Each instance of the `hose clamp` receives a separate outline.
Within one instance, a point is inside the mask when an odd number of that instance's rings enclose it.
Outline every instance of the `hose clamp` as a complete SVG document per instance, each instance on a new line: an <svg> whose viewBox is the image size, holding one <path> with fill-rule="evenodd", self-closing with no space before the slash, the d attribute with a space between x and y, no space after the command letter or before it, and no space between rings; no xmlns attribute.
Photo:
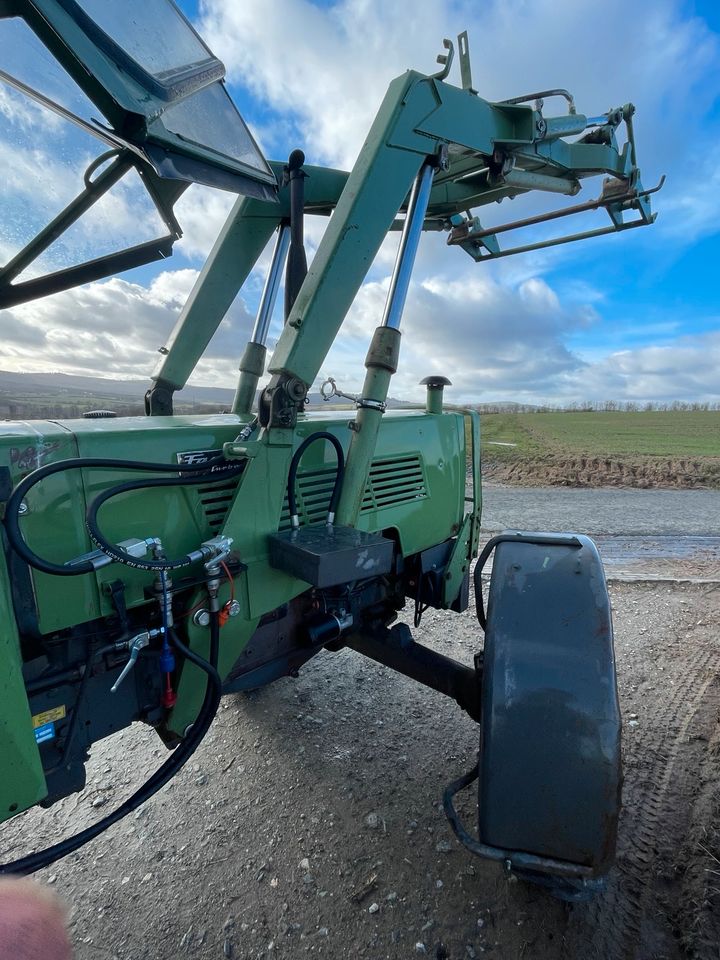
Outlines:
<svg viewBox="0 0 720 960"><path fill-rule="evenodd" d="M340 397L351 401L357 409L364 408L376 410L382 413L386 412L387 406L385 402L348 394L339 389L334 378L330 377L324 381L320 387L320 393L324 401L329 401L334 397Z"/></svg>
<svg viewBox="0 0 720 960"><path fill-rule="evenodd" d="M357 398L355 402L357 408L364 408L377 410L383 414L386 410L387 406L385 402L371 399L361 398Z"/></svg>

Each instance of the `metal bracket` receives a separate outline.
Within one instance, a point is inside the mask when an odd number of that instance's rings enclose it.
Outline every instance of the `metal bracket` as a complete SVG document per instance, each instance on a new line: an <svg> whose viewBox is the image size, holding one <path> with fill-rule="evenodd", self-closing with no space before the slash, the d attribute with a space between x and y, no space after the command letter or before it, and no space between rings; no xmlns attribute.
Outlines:
<svg viewBox="0 0 720 960"><path fill-rule="evenodd" d="M443 808L452 830L460 842L470 851L484 858L504 863L507 872L529 870L564 878L577 884L577 890L580 895L586 889L592 890L593 878L591 869L582 865L521 851L507 850L483 843L470 835L464 827L452 802L455 795L479 778L479 764L473 769L449 785L443 793Z"/></svg>
<svg viewBox="0 0 720 960"><path fill-rule="evenodd" d="M528 103L532 101L540 104L536 106L537 111L541 109L545 98L552 97L563 97L568 103L569 114L576 115L576 108L573 95L565 89L557 88L540 91L498 101L499 104L514 105L518 105Z"/></svg>
<svg viewBox="0 0 720 960"><path fill-rule="evenodd" d="M405 624L397 624L390 629L352 632L346 640L346 645L355 651L451 698L479 724L481 716L481 696L480 677L475 668L458 662L416 642L409 627Z"/></svg>
<svg viewBox="0 0 720 960"><path fill-rule="evenodd" d="M293 428L296 422L298 410L304 404L307 394L307 385L297 377L284 373L274 375L260 397L258 408L259 423L261 427Z"/></svg>
<svg viewBox="0 0 720 960"><path fill-rule="evenodd" d="M162 184L138 149L104 128L100 129L86 122L4 71L0 70L0 80L109 145L111 149L91 161L83 176L84 189L0 269L0 308L10 308L25 302L169 257L172 253L173 245L183 234L173 213L172 206L188 184L177 182L168 187ZM68 267L27 280L13 282L18 276L133 169L137 172L158 214L168 228L166 235Z"/></svg>
<svg viewBox="0 0 720 960"><path fill-rule="evenodd" d="M458 46L460 58L460 62L461 80L463 89L477 96L478 91L473 87L472 80L471 66L469 52L468 35L468 31L463 31L458 37Z"/></svg>
<svg viewBox="0 0 720 960"><path fill-rule="evenodd" d="M439 54L436 59L436 62L443 65L443 69L437 73L430 76L430 79L444 80L448 77L454 58L454 46L451 40L444 38L443 43L444 48L448 51L447 54Z"/></svg>

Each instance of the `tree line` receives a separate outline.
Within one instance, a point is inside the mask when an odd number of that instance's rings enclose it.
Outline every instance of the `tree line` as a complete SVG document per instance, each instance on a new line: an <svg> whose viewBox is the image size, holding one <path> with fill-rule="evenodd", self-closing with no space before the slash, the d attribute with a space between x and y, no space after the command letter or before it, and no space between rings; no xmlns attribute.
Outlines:
<svg viewBox="0 0 720 960"><path fill-rule="evenodd" d="M649 402L606 400L604 401L571 401L562 405L510 403L489 403L476 405L476 409L482 413L530 413L563 412L662 412L672 411L703 412L720 410L720 401L713 402L705 401L650 401Z"/></svg>

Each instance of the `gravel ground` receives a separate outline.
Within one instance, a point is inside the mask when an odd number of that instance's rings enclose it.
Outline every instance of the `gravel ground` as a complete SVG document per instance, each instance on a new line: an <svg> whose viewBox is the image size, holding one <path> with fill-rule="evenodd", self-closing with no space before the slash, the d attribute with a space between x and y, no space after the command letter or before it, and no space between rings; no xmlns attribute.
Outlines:
<svg viewBox="0 0 720 960"><path fill-rule="evenodd" d="M78 959L148 960L325 956L329 958L494 958L678 960L718 958L720 903L720 736L718 732L720 590L715 584L615 583L611 586L620 692L624 719L625 788L617 863L608 890L595 904L567 906L540 889L507 879L497 866L474 858L455 842L439 804L443 787L474 763L478 728L454 703L349 651L318 656L299 675L252 694L226 697L208 738L186 769L144 808L75 855L38 874L39 882L52 885L69 903ZM4 826L3 860L45 845L96 820L130 793L166 755L153 733L138 726L95 746L86 789L45 811L34 810ZM660 491L616 491L581 502L592 491L552 490L560 499L550 502L545 491L487 489L486 525L623 532L618 502L643 504L637 527L650 534L649 510L665 523L680 524L671 506L692 493L655 501ZM469 664L482 639L471 610L461 616L428 611L417 634L418 640ZM710 524L712 495L685 508L704 532L718 530ZM464 813L471 822L474 805L470 797Z"/></svg>
<svg viewBox="0 0 720 960"><path fill-rule="evenodd" d="M489 531L509 528L535 530L575 530L592 536L602 534L630 536L720 536L720 490L686 490L542 487L532 489L484 483L483 526Z"/></svg>

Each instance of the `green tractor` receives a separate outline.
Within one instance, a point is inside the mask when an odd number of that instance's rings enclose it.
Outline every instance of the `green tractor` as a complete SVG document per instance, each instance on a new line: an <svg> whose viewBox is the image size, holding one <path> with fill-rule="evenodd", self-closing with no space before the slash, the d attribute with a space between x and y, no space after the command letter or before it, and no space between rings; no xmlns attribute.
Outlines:
<svg viewBox="0 0 720 960"><path fill-rule="evenodd" d="M445 791L444 804L453 830L468 850L574 900L599 888L613 861L621 788L619 717L610 610L601 560L591 539L570 533L507 532L483 545L473 576L480 636L473 669L420 645L397 614L410 603L416 627L427 607L446 610L448 619L467 608L480 533L481 493L478 414L442 403L447 377L428 376L425 407L388 409L388 391L401 354L401 316L422 232L442 233L477 262L652 223L649 194L639 181L630 104L597 116L582 115L566 90L549 90L489 103L473 89L466 34L458 38L462 87L447 82L455 48L448 40L434 76L409 71L391 83L352 172L308 166L297 149L285 164L265 161L223 85L224 68L170 0L114 6L71 0L21 0L0 4L0 18L21 17L107 121L83 119L6 72L0 78L100 139L104 150L85 172L83 191L0 270L0 307L8 307L168 256L181 233L172 208L190 182L209 184L239 195L167 344L145 400L147 416L4 423L0 426L0 662L0 821L83 789L91 744L137 721L152 725L170 752L162 766L119 808L83 832L0 868L0 872L29 873L77 849L153 795L186 763L209 729L223 694L256 688L297 672L316 654L349 648L454 699L480 725L479 753ZM23 271L130 171L137 174L169 231L165 236L55 272L23 280ZM203 416L174 415L173 394L184 386L239 290L274 235L274 251L252 334L242 354L236 396L230 412ZM399 233L398 253L383 314L369 344L363 390L351 398L331 378L321 386L325 399L343 398L346 409L307 405L310 389L380 246L390 231ZM472 210L533 191L575 195L583 178L606 174L599 199L485 229ZM605 210L611 223L589 232L507 248L500 244L503 233L590 210ZM263 385L269 324L285 272L285 322ZM302 244L305 212L331 218L309 269ZM477 780L479 821L470 832L457 818L453 796ZM487 604L480 575L494 554ZM548 99L564 104L560 116L543 112Z"/></svg>

